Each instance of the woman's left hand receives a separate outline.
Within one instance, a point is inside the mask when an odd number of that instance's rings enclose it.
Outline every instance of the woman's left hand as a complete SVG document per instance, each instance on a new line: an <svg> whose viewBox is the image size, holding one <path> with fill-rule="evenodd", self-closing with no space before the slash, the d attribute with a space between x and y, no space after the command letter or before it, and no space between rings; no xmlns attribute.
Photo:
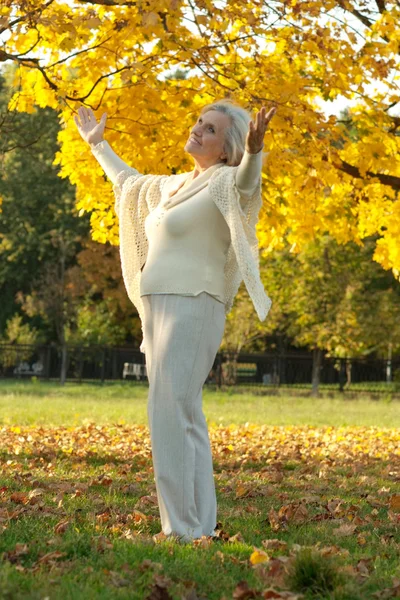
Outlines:
<svg viewBox="0 0 400 600"><path fill-rule="evenodd" d="M247 134L245 146L247 151L252 154L257 154L262 149L264 136L269 122L271 120L277 109L276 107L271 108L266 116L266 108L263 106L257 114L254 122L251 120L249 124L249 130Z"/></svg>

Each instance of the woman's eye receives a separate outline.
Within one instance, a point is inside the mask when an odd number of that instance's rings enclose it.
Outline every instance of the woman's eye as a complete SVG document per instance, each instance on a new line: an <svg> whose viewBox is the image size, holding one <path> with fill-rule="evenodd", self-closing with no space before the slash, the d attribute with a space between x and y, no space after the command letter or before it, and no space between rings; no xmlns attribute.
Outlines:
<svg viewBox="0 0 400 600"><path fill-rule="evenodd" d="M211 126L210 125L209 130L213 130L211 131L215 132L214 128ZM201 117L199 120L199 123L203 122L202 121Z"/></svg>

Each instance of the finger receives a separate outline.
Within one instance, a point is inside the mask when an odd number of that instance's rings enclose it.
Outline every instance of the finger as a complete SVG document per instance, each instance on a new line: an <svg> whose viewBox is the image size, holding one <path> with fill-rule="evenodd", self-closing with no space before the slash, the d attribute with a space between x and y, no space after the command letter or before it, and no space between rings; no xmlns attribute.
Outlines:
<svg viewBox="0 0 400 600"><path fill-rule="evenodd" d="M258 128L261 134L263 132L265 125L265 112L262 107L259 113L259 121Z"/></svg>
<svg viewBox="0 0 400 600"><path fill-rule="evenodd" d="M78 117L76 116L74 116L74 120L78 128L80 128L80 122Z"/></svg>
<svg viewBox="0 0 400 600"><path fill-rule="evenodd" d="M84 107L80 107L78 110L78 111L82 125L86 124L87 121L85 108Z"/></svg>
<svg viewBox="0 0 400 600"><path fill-rule="evenodd" d="M266 125L271 120L276 111L276 109L274 106L268 113L265 119Z"/></svg>
<svg viewBox="0 0 400 600"><path fill-rule="evenodd" d="M87 110L88 116L88 120L91 121L96 121L96 118L94 113L92 109L89 107Z"/></svg>
<svg viewBox="0 0 400 600"><path fill-rule="evenodd" d="M107 118L107 114L106 113L102 113L104 114L102 115L100 121L100 125L102 126L103 130L104 130Z"/></svg>

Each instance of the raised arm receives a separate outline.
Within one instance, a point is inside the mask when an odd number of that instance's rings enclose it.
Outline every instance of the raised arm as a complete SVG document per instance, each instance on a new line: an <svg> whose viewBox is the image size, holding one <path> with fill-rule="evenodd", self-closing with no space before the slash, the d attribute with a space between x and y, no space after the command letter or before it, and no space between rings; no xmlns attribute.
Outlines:
<svg viewBox="0 0 400 600"><path fill-rule="evenodd" d="M248 133L246 138L245 149L242 160L236 172L236 186L239 192L245 197L251 196L257 189L262 168L263 160L263 155L262 150L264 145L263 141L267 125L277 110L274 106L267 114L264 105L257 114L254 122L250 119Z"/></svg>
<svg viewBox="0 0 400 600"><path fill-rule="evenodd" d="M107 176L114 185L116 183L118 174L125 170L130 175L137 175L141 174L135 169L131 167L120 158L111 147L107 141L104 140L95 145L91 145L91 149L93 154L103 169Z"/></svg>
<svg viewBox="0 0 400 600"><path fill-rule="evenodd" d="M79 132L83 140L89 144L93 154L113 184L117 183L117 177L123 170L131 175L141 175L138 171L124 162L113 150L109 144L104 138L104 131L107 117L105 112L102 116L99 122L97 120L92 110L81 106L78 110L79 119L76 115L74 119Z"/></svg>
<svg viewBox="0 0 400 600"><path fill-rule="evenodd" d="M248 197L254 193L258 186L263 163L263 154L262 149L257 153L251 153L245 150L242 160L237 170L235 179L237 188L241 195Z"/></svg>

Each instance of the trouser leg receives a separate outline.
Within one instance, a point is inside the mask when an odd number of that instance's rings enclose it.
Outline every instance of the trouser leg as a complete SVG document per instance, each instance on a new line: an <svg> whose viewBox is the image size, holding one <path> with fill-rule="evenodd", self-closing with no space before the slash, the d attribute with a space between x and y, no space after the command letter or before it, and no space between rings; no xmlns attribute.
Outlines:
<svg viewBox="0 0 400 600"><path fill-rule="evenodd" d="M192 433L195 445L195 470L194 493L198 519L202 526L203 535L212 535L216 526L217 518L217 502L213 469L212 453L211 448L206 419L202 407L202 393L201 391L195 404L194 425Z"/></svg>
<svg viewBox="0 0 400 600"><path fill-rule="evenodd" d="M216 525L216 502L211 453L206 422L201 407L203 385L211 369L222 338L225 322L224 305L203 292L197 296L183 296L172 294L155 294L144 296L145 316L144 332L146 341L146 362L149 381L148 416L151 439L154 473L162 527L165 535L174 534L190 539L210 534Z"/></svg>

